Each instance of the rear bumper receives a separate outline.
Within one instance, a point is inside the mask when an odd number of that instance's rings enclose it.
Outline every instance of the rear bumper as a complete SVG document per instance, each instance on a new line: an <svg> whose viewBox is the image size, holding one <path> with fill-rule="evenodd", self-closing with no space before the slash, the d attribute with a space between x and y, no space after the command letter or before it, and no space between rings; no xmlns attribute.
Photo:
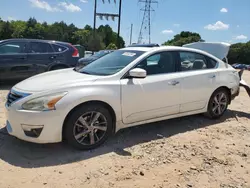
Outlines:
<svg viewBox="0 0 250 188"><path fill-rule="evenodd" d="M240 81L240 86L244 88L245 88L245 89L249 96L250 98L250 86L243 80Z"/></svg>
<svg viewBox="0 0 250 188"><path fill-rule="evenodd" d="M231 92L232 93L231 96L231 100L233 100L238 96L239 96L240 91L240 87L237 88L239 89L235 90L237 91L233 93Z"/></svg>

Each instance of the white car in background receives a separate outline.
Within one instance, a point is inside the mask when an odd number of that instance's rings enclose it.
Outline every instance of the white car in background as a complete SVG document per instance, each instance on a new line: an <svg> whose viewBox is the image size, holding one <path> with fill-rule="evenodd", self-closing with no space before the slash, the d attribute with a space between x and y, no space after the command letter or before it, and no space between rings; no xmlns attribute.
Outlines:
<svg viewBox="0 0 250 188"><path fill-rule="evenodd" d="M239 93L240 78L238 72L228 64L222 61L227 55L230 45L223 43L196 43L181 47L156 47L152 48L138 47L131 47L118 50L95 61L80 70L68 69L49 72L34 76L19 83L13 87L8 95L6 106L7 116L7 129L9 134L26 141L38 143L49 143L60 142L64 139L73 146L80 149L91 149L100 145L112 134L121 129L137 125L194 114L205 113L212 118L218 118L222 116L231 102ZM190 62L188 66L183 66L181 61Z"/></svg>

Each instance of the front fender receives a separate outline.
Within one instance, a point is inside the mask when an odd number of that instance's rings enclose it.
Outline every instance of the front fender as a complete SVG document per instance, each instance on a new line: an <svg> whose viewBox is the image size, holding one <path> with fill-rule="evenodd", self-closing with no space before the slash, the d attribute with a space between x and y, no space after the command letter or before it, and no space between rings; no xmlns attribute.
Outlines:
<svg viewBox="0 0 250 188"><path fill-rule="evenodd" d="M61 100L56 104L56 108L64 109L65 117L66 117L69 112L77 106L86 102L93 101L100 101L106 103L112 107L115 113L117 121L121 120L121 105L120 100L121 102L120 95L120 86L100 87L102 86L98 87L90 87L78 89L76 89L69 91L67 95Z"/></svg>

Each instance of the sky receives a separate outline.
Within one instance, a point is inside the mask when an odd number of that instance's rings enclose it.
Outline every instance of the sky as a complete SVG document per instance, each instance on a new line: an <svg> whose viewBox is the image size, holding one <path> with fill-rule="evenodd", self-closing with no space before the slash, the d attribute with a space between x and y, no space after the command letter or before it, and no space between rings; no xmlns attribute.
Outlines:
<svg viewBox="0 0 250 188"><path fill-rule="evenodd" d="M152 5L153 12L151 14L151 42L161 44L166 41L173 38L173 36L183 31L198 32L205 41L212 42L225 42L232 43L250 41L250 0L158 0L158 3ZM31 17L35 17L40 23L44 21L51 23L58 21L63 21L69 24L73 22L77 27L82 28L87 24L93 26L94 10L94 0L0 0L0 17L4 20L27 20ZM143 16L143 12L139 10L143 8L143 3L138 3L139 0L122 0L121 31L121 35L128 46L129 42L131 24L133 24L133 32L132 41L137 43ZM114 4L114 0L110 0L110 4L107 0L97 0L97 12L118 13L118 0ZM109 24L116 32L118 25L116 21L102 19L97 18L97 26L104 24ZM145 32L144 39L145 41L148 37Z"/></svg>

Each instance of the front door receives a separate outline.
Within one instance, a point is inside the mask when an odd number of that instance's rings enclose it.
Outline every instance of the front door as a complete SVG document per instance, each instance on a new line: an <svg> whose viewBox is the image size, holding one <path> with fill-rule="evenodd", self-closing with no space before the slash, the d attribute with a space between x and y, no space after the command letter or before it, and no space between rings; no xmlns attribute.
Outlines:
<svg viewBox="0 0 250 188"><path fill-rule="evenodd" d="M6 42L0 45L0 78L1 80L14 79L22 79L26 77L27 75L27 71L31 69L32 67L28 64L27 63L27 55L26 51L27 43L24 41L9 41L11 42Z"/></svg>
<svg viewBox="0 0 250 188"><path fill-rule="evenodd" d="M181 96L181 104L180 111L181 113L191 111L200 110L206 107L206 105L210 97L217 87L217 83L218 75L216 67L217 62L214 60L201 54L187 51L179 52L179 56L181 68L180 67L181 71L180 75L182 79Z"/></svg>
<svg viewBox="0 0 250 188"><path fill-rule="evenodd" d="M147 70L147 77L143 79L129 78L125 78L121 80L121 86L122 94L121 99L122 109L123 123L128 124L142 121L166 116L179 113L180 102L181 81L179 78L179 73L176 73L176 52L162 52L153 55L144 60L138 64L135 68L141 68Z"/></svg>

